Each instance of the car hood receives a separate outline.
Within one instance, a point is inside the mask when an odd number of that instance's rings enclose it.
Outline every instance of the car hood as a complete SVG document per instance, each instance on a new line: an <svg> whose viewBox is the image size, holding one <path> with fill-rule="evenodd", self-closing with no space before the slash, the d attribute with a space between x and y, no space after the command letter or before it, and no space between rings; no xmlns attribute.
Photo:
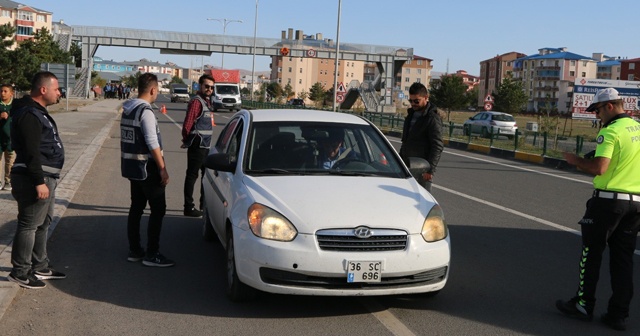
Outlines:
<svg viewBox="0 0 640 336"><path fill-rule="evenodd" d="M284 215L302 234L314 234L318 229L339 228L352 228L362 225L374 228L388 228L401 229L411 233L420 233L426 215L436 203L434 198L412 178L403 179L397 178L366 177L322 176L266 176L258 177L246 176L244 182L254 201L268 206Z"/></svg>

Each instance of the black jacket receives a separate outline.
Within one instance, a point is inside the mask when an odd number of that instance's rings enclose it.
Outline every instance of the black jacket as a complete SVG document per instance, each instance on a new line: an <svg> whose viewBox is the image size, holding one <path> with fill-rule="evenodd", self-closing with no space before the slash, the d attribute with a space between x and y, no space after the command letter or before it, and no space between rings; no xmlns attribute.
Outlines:
<svg viewBox="0 0 640 336"><path fill-rule="evenodd" d="M430 173L435 173L444 145L442 138L442 121L438 113L435 105L428 101L424 115L418 118L412 128L411 123L414 113L413 109L408 109L408 114L404 122L402 137L402 145L400 150L400 154L405 163L409 164L408 157L419 157L427 160L431 164L431 169Z"/></svg>

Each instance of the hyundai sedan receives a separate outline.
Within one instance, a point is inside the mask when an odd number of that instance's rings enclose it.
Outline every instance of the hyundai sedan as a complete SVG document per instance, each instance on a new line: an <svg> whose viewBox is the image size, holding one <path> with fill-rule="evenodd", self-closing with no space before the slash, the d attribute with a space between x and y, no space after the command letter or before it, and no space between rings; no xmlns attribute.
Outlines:
<svg viewBox="0 0 640 336"><path fill-rule="evenodd" d="M203 235L206 240L219 240L226 251L227 296L234 301L250 299L260 291L284 294L340 296L383 295L423 293L433 296L444 287L448 279L450 258L450 238L441 207L414 177L428 170L428 163L424 159L410 158L408 168L381 132L370 121L354 115L323 111L286 109L282 110L243 110L235 114L224 128L205 161Z"/></svg>

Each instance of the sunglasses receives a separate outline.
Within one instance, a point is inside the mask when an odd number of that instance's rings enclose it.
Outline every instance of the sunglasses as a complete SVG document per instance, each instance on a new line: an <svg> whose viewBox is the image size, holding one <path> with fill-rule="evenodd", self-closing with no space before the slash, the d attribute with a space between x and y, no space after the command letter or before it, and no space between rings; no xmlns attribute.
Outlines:
<svg viewBox="0 0 640 336"><path fill-rule="evenodd" d="M409 102L413 104L419 104L421 101L421 99L412 99L414 100L409 99Z"/></svg>
<svg viewBox="0 0 640 336"><path fill-rule="evenodd" d="M214 87L215 86L211 85L204 84L203 87L205 90L209 89L213 89Z"/></svg>
<svg viewBox="0 0 640 336"><path fill-rule="evenodd" d="M600 111L600 109L601 109L607 105L607 103L605 103L599 106L595 107L594 111L597 115Z"/></svg>

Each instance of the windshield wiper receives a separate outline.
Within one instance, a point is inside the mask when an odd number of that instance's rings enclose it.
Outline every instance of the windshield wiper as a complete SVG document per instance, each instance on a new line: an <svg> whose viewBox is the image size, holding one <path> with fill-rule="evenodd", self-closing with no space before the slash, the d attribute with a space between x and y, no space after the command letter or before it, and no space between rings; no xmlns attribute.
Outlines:
<svg viewBox="0 0 640 336"><path fill-rule="evenodd" d="M372 173L363 172L351 171L336 170L330 169L332 170L327 170L327 173L331 175L351 176L375 176L378 174Z"/></svg>
<svg viewBox="0 0 640 336"><path fill-rule="evenodd" d="M268 168L270 169L256 170L248 170L247 173L260 174L293 174L292 172L284 169L274 168Z"/></svg>

